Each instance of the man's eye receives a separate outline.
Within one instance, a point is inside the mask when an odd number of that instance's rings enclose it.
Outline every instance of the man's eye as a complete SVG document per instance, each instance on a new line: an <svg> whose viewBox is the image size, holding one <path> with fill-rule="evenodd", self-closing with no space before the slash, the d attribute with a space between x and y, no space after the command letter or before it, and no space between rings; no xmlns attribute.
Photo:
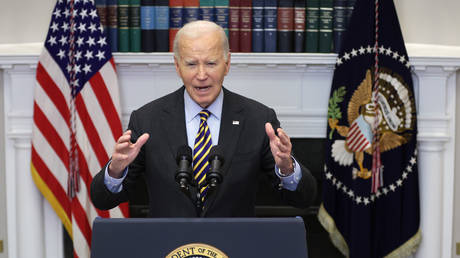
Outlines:
<svg viewBox="0 0 460 258"><path fill-rule="evenodd" d="M208 62L208 65L213 66L217 64L214 62Z"/></svg>
<svg viewBox="0 0 460 258"><path fill-rule="evenodd" d="M188 63L185 65L192 67L196 65L195 63Z"/></svg>

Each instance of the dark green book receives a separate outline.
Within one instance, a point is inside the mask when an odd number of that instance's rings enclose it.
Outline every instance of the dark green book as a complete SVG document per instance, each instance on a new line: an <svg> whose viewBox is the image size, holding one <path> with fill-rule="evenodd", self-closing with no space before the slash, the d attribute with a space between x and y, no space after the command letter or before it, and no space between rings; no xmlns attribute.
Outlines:
<svg viewBox="0 0 460 258"><path fill-rule="evenodd" d="M320 7L319 30L319 53L328 53L333 52L333 0L320 0Z"/></svg>
<svg viewBox="0 0 460 258"><path fill-rule="evenodd" d="M319 33L319 0L306 0L306 6L307 4L306 13L306 41L305 39L306 47L305 45L306 52L314 53L318 53Z"/></svg>
<svg viewBox="0 0 460 258"><path fill-rule="evenodd" d="M129 0L129 26L130 48L130 52L140 52L141 50L141 38L140 17L140 0Z"/></svg>
<svg viewBox="0 0 460 258"><path fill-rule="evenodd" d="M130 50L129 24L129 0L118 0L118 51L121 52L129 52Z"/></svg>

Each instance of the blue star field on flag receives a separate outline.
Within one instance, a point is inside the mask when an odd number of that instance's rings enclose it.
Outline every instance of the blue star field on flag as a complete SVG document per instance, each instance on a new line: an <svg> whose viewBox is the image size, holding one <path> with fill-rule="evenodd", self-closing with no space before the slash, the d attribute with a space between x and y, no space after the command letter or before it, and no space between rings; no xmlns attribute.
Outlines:
<svg viewBox="0 0 460 258"><path fill-rule="evenodd" d="M75 86L76 90L74 94L78 93L84 85L112 56L110 49L107 42L107 38L99 19L93 0L74 0L72 13L72 8L71 1L59 0L52 14L52 18L48 34L45 42L45 46L51 55L58 64L69 82L71 82L71 72L75 72L75 79L72 86ZM71 60L71 25L72 27L70 16L74 13L73 21L74 31L73 35L74 41L73 57L75 61L73 66Z"/></svg>

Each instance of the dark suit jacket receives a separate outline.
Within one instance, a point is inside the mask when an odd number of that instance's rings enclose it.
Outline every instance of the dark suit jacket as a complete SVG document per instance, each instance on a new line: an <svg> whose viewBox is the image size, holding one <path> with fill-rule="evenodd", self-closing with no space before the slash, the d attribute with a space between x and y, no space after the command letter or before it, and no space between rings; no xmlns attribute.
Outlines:
<svg viewBox="0 0 460 258"><path fill-rule="evenodd" d="M145 133L149 133L150 137L135 160L129 167L128 174L123 183L123 188L121 192L116 194L110 192L104 185L104 175L105 167L94 177L91 187L91 198L95 206L100 209L109 209L132 198L134 183L140 175L144 174L149 196L150 216L155 217L197 217L195 203L181 191L175 180L175 174L177 169L176 156L179 147L187 144L184 108L184 86L178 90L170 94L149 103L139 109L132 112L129 124L134 139ZM265 131L265 123L270 121L275 128L279 127L279 123L273 110L260 103L224 89L223 107L218 145L222 148L225 161L222 169L223 181L215 191L208 194L200 216L209 217L253 217L259 176L267 176L274 187L278 188L279 180L274 171L274 160L270 149L268 136ZM300 208L308 206L314 200L316 193L316 181L309 171L301 165L302 173L302 178L298 185L296 191L278 190L282 197L287 203ZM233 121L240 121L234 125Z"/></svg>

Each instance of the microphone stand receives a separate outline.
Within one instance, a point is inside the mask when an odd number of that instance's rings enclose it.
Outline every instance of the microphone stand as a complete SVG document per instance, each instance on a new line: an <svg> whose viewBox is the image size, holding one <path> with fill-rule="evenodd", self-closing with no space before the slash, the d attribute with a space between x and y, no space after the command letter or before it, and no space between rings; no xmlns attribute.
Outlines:
<svg viewBox="0 0 460 258"><path fill-rule="evenodd" d="M196 201L195 205L196 203L196 209L197 217L201 217L201 213L203 209L203 202L201 200L201 195L199 190L197 186L197 191L198 189L196 196L197 197Z"/></svg>

